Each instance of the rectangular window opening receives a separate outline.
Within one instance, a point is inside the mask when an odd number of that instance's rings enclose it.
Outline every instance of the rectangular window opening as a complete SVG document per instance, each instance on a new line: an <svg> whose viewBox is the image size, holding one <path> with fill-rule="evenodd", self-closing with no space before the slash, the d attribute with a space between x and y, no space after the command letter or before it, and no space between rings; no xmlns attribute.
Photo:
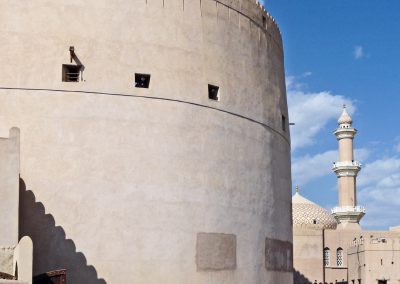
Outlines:
<svg viewBox="0 0 400 284"><path fill-rule="evenodd" d="M209 84L208 87L208 91L209 99L219 101L220 97L219 96L219 87L214 85Z"/></svg>
<svg viewBox="0 0 400 284"><path fill-rule="evenodd" d="M285 131L286 131L286 118L283 114L282 116L282 130Z"/></svg>
<svg viewBox="0 0 400 284"><path fill-rule="evenodd" d="M79 82L80 80L82 68L82 65L64 64L62 66L62 81L65 82Z"/></svg>
<svg viewBox="0 0 400 284"><path fill-rule="evenodd" d="M262 16L263 25L263 29L264 27L266 30L267 26L267 20L265 16Z"/></svg>
<svg viewBox="0 0 400 284"><path fill-rule="evenodd" d="M135 73L135 87L138 88L149 88L150 80L151 75L149 74L143 74Z"/></svg>

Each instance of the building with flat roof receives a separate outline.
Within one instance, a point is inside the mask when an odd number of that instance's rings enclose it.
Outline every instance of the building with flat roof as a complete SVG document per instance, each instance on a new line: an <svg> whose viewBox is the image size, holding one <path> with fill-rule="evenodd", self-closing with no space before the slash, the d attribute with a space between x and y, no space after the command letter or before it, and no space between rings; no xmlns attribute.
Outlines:
<svg viewBox="0 0 400 284"><path fill-rule="evenodd" d="M353 148L353 140L357 131L352 125L352 120L345 107L338 121L339 127L334 133L338 140L339 146L339 161L334 163L333 170L338 178L339 205L330 212L300 195L297 187L296 194L292 197L293 223L294 283L298 284L309 283L347 283L352 284L371 283L383 284L400 282L399 266L400 262L399 246L400 242L400 231L398 227L392 228L388 231L363 231L359 222L366 212L365 208L359 205L357 201L356 181L357 175L361 168L361 164L354 159Z"/></svg>

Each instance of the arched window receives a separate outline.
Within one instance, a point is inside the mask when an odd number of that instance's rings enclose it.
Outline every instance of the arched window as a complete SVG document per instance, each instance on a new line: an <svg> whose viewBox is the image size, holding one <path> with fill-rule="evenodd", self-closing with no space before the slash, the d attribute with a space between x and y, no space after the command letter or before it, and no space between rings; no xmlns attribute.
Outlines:
<svg viewBox="0 0 400 284"><path fill-rule="evenodd" d="M323 256L324 266L329 266L330 264L330 250L329 248L325 248L323 252Z"/></svg>
<svg viewBox="0 0 400 284"><path fill-rule="evenodd" d="M336 253L337 265L339 267L343 266L343 250L342 248L338 248Z"/></svg>

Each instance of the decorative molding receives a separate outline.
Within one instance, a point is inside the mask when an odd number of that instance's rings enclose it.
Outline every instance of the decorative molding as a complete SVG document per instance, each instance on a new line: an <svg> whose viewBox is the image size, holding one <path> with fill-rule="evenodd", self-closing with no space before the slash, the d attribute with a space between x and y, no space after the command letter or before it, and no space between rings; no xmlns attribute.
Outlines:
<svg viewBox="0 0 400 284"><path fill-rule="evenodd" d="M338 128L334 133L338 140L345 139L353 139L356 134L357 134L357 130L353 128Z"/></svg>
<svg viewBox="0 0 400 284"><path fill-rule="evenodd" d="M359 171L361 170L362 164L356 161L340 161L342 162L337 162L333 164L333 166L332 170L336 173L337 177L356 177Z"/></svg>
<svg viewBox="0 0 400 284"><path fill-rule="evenodd" d="M365 214L365 208L361 206L344 206L340 207L336 207L331 210L332 214L339 223L359 223L361 219Z"/></svg>
<svg viewBox="0 0 400 284"><path fill-rule="evenodd" d="M366 211L364 207L362 206L343 206L339 207L335 207L332 209L331 210L332 214L337 213L341 213L354 212L358 213L357 212L365 213Z"/></svg>

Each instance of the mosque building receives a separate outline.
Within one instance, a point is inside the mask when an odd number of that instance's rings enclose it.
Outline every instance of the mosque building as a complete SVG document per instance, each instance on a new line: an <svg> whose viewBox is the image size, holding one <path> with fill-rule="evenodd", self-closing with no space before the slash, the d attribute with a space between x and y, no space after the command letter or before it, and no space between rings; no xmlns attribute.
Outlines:
<svg viewBox="0 0 400 284"><path fill-rule="evenodd" d="M360 221L366 212L365 208L359 205L357 201L356 181L357 175L361 168L361 164L354 159L353 141L357 131L352 125L352 120L344 105L343 111L338 121L338 127L334 133L339 143L339 161L334 163L333 170L337 176L338 180L339 206L334 208L329 212L301 195L297 186L295 194L292 198L293 224L294 284L313 283L385 284L400 283L400 227L392 228L388 231L366 231L361 228Z"/></svg>

